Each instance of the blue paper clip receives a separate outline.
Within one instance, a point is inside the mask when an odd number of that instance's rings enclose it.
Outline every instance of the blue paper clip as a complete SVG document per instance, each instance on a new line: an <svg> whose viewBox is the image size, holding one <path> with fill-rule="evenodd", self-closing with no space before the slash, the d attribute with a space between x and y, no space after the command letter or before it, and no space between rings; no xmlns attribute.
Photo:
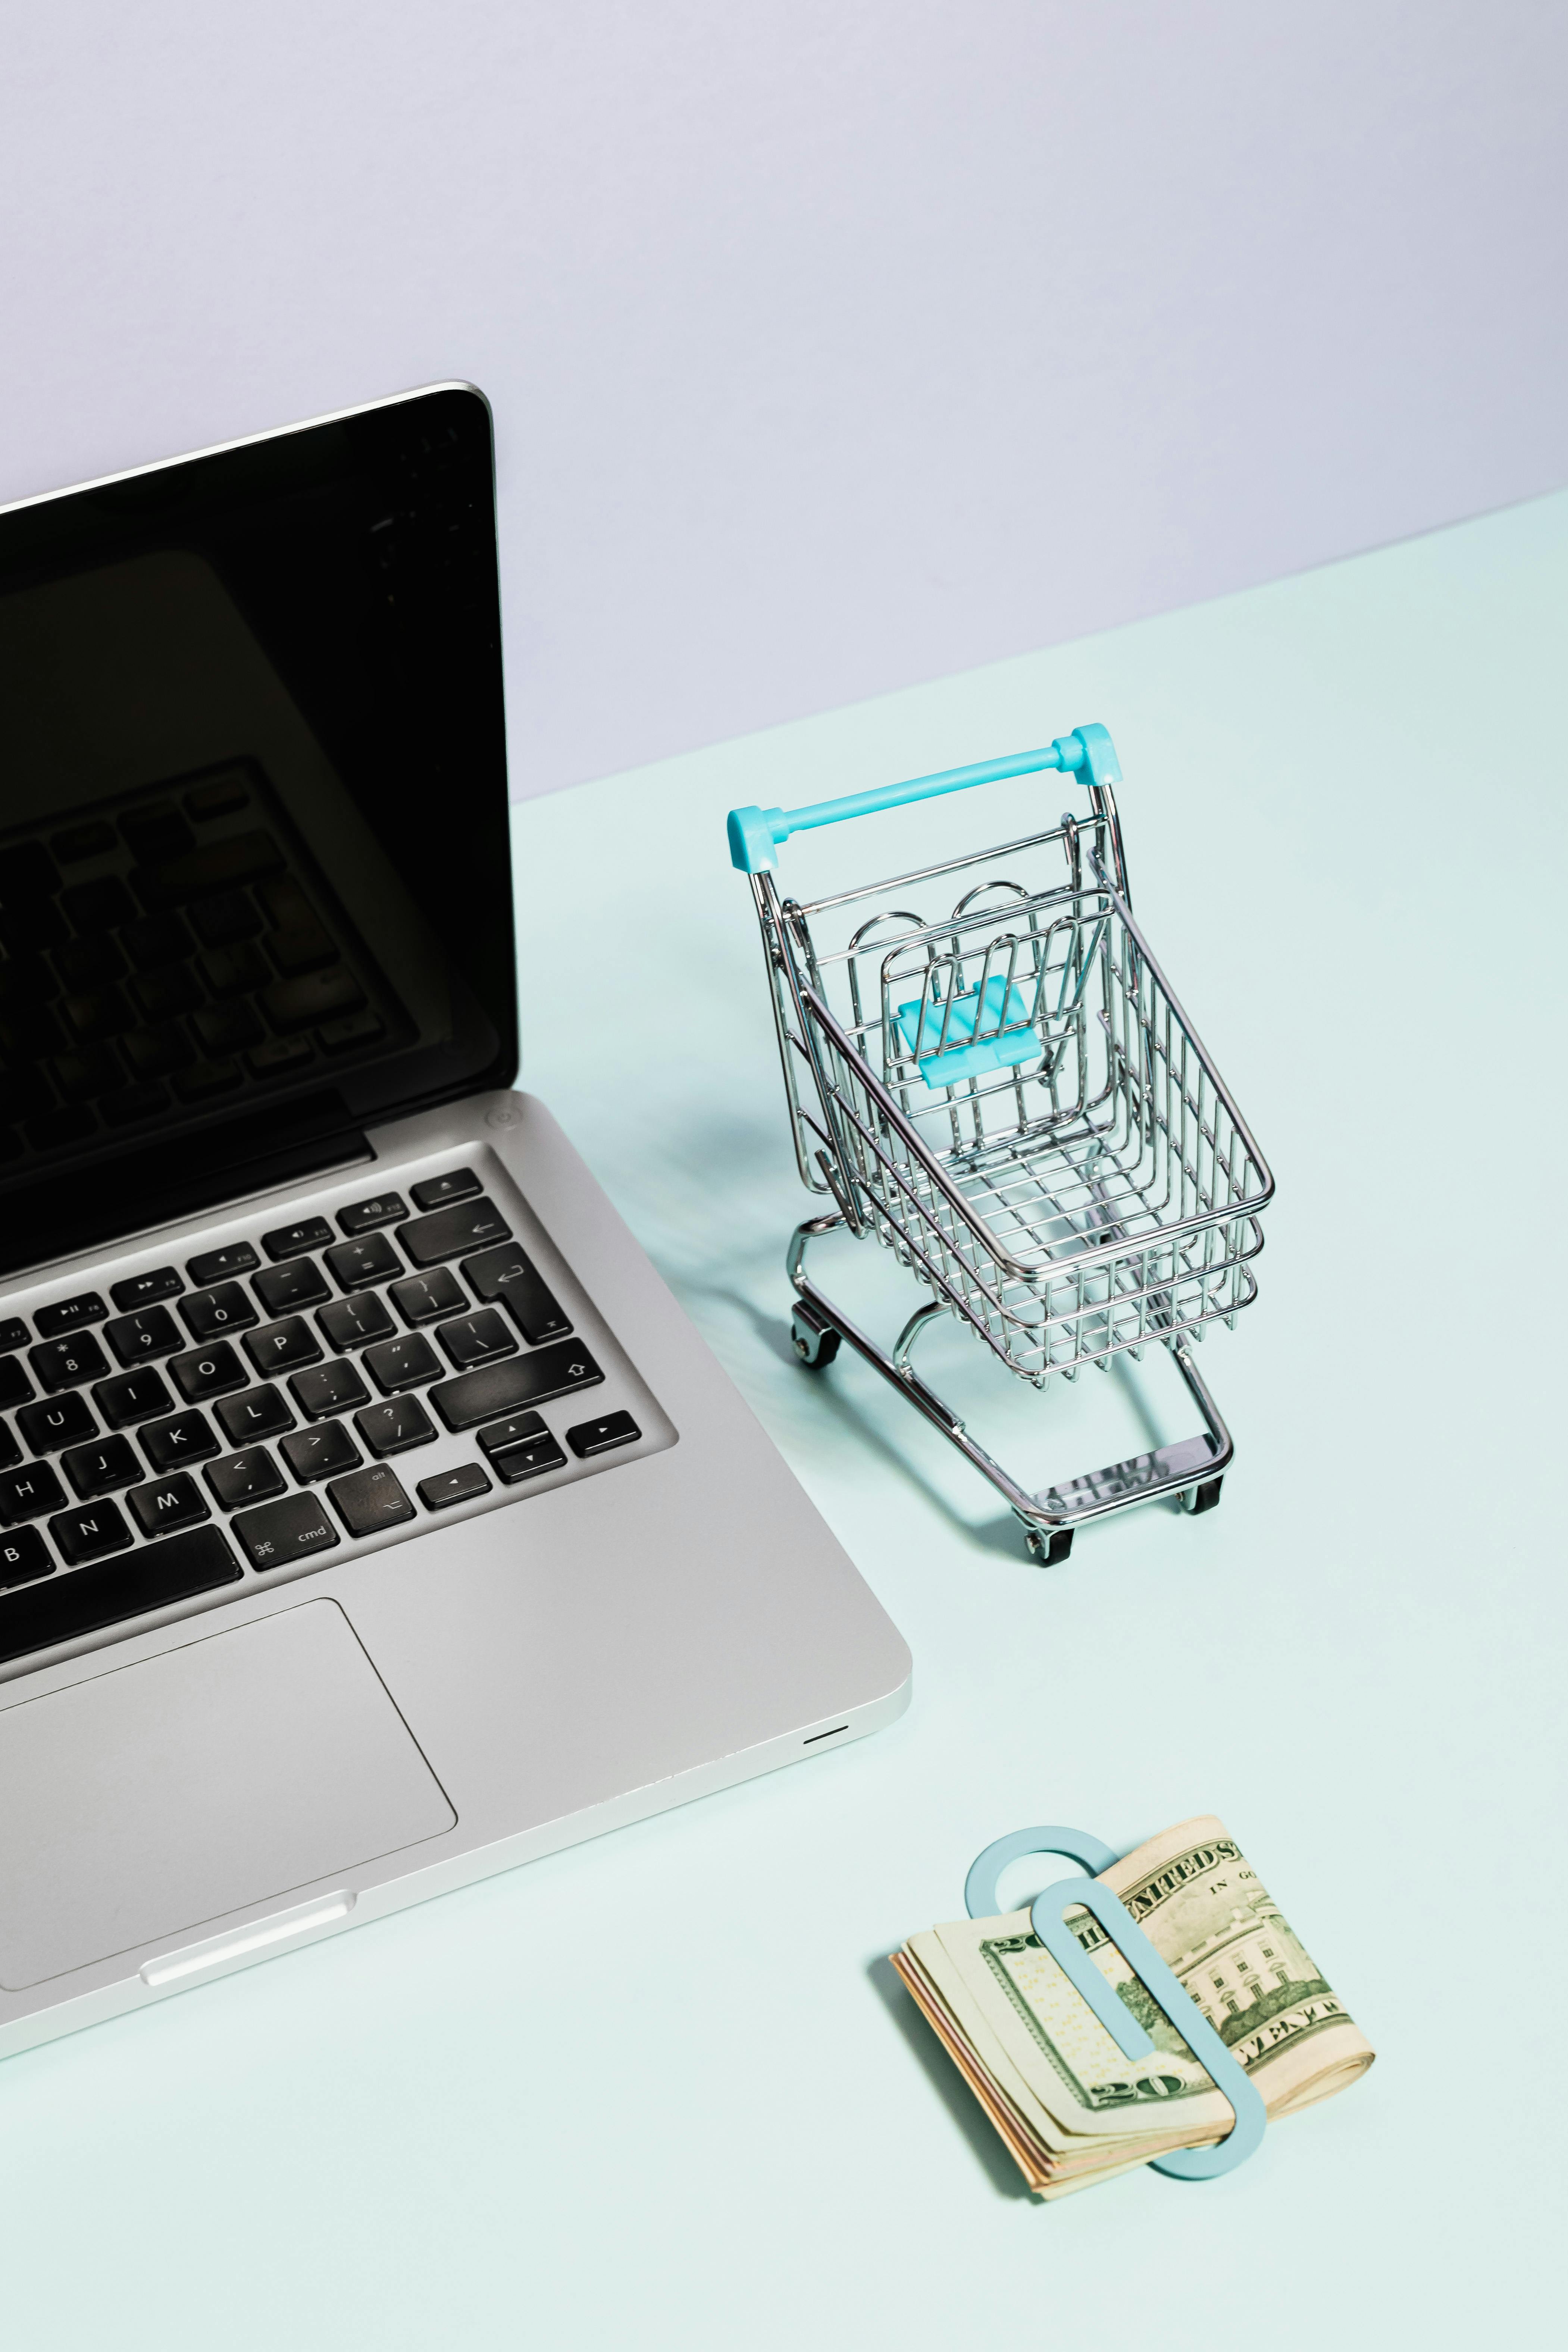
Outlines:
<svg viewBox="0 0 1568 2352"><path fill-rule="evenodd" d="M1032 1931L1058 1961L1126 2057L1141 2061L1156 2047L1065 1924L1064 1913L1076 1906L1089 1911L1232 2107L1236 2120L1227 2137L1213 2147L1183 2149L1151 2160L1151 2168L1173 2179L1196 2181L1217 2178L1244 2161L1261 2143L1268 2116L1260 2095L1119 1899L1095 1877L1058 1880L1037 1896L1031 1908ZM999 1876L1009 1864L1033 1854L1053 1854L1074 1860L1097 1875L1118 1860L1110 1849L1089 1833L1058 1824L1019 1830L989 1844L973 1862L965 1882L965 1906L971 1918L996 1916Z"/></svg>

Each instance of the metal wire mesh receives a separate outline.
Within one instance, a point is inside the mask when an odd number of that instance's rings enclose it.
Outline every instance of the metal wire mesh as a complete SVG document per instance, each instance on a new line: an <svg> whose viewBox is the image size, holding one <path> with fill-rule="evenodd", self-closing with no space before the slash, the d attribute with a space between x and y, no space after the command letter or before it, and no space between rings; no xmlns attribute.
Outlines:
<svg viewBox="0 0 1568 2352"><path fill-rule="evenodd" d="M1126 902L1113 824L1067 820L1050 832L830 899L780 902L769 876L756 877L799 1163L805 1182L832 1194L854 1230L873 1234L1020 1375L1036 1382L1202 1328L1251 1303L1269 1179L1226 1091L1147 949Z"/></svg>

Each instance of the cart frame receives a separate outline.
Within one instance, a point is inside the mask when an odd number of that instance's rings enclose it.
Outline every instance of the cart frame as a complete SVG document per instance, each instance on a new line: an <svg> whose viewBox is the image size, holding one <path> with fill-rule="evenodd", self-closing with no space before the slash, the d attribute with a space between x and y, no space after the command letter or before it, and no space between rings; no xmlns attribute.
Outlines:
<svg viewBox="0 0 1568 2352"><path fill-rule="evenodd" d="M739 809L728 820L732 863L749 877L766 958L797 1166L803 1183L835 1204L796 1228L785 1261L795 1296L792 1337L802 1363L820 1370L847 1340L999 1492L1023 1526L1029 1552L1046 1565L1067 1558L1077 1526L1165 1494L1196 1513L1216 1505L1235 1446L1192 1352L1211 1319L1229 1322L1256 1296L1255 1260L1274 1179L1133 918L1114 785L1121 777L1109 733L1093 725L1042 749L791 811ZM1157 1343L1171 1354L1203 1423L1199 1433L1037 1492L1013 1478L913 1367L911 1350L929 1323L952 1313L1016 1373L1037 1386ZM1091 814L1016 841L802 905L779 896L775 850L792 834L984 783L1052 769L1088 786ZM881 1240L931 1293L886 1349L826 1294L805 1270L811 1242L841 1231ZM1047 880L992 875L933 920L897 905L869 917L843 946L819 951L814 924L1005 859Z"/></svg>

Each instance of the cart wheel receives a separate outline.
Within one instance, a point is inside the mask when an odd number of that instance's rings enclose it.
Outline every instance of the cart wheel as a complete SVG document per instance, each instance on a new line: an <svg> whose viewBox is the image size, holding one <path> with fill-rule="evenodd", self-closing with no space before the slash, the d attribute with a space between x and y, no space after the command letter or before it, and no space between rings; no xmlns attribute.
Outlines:
<svg viewBox="0 0 1568 2352"><path fill-rule="evenodd" d="M799 1360L807 1369L823 1370L834 1360L841 1345L840 1333L830 1326L820 1322L811 1309L801 1305L793 1312L791 1328L792 1343Z"/></svg>
<svg viewBox="0 0 1568 2352"><path fill-rule="evenodd" d="M1192 1498L1187 1507L1194 1515L1215 1508L1220 1501L1223 1477L1217 1477L1201 1485L1192 1491Z"/></svg>
<svg viewBox="0 0 1568 2352"><path fill-rule="evenodd" d="M1026 1535L1026 1547L1032 1558L1042 1566L1055 1566L1066 1561L1071 1551L1074 1531L1071 1528L1052 1529L1029 1528Z"/></svg>

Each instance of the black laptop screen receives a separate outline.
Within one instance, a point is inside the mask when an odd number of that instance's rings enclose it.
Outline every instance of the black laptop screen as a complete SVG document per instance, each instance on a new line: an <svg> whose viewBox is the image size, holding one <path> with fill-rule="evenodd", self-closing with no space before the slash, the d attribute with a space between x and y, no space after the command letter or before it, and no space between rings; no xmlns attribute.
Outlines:
<svg viewBox="0 0 1568 2352"><path fill-rule="evenodd" d="M342 1158L367 1125L514 1077L517 1045L491 445L488 408L476 392L447 388L0 513L0 1265L32 1263Z"/></svg>

